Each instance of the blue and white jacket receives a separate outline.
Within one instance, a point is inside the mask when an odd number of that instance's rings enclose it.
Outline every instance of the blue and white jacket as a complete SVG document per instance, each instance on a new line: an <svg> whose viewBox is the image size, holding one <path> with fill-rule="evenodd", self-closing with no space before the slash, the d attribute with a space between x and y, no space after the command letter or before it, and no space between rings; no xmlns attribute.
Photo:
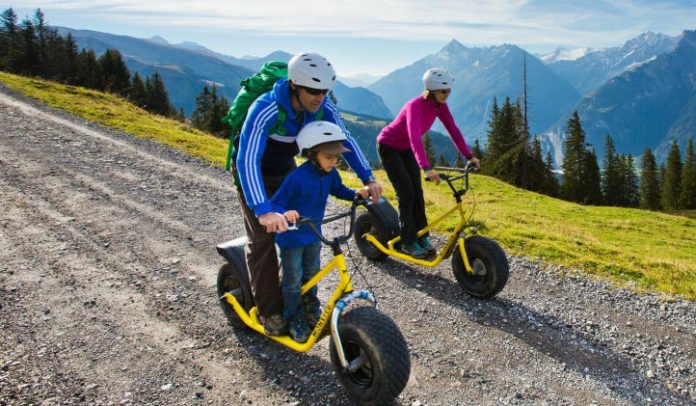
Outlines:
<svg viewBox="0 0 696 406"><path fill-rule="evenodd" d="M334 168L331 172L327 173L319 169L311 161L306 161L287 176L271 200L272 210L281 213L291 210L296 210L301 216L309 217L318 222L323 219L329 194L343 200L352 201L356 194L355 190L350 189L343 184L338 171ZM282 248L297 248L302 247L319 240L307 225L301 225L298 230L289 231L275 235L276 243ZM319 232L322 228L318 226Z"/></svg>
<svg viewBox="0 0 696 406"><path fill-rule="evenodd" d="M284 176L295 167L294 156L299 152L295 140L300 129L306 124L315 121L316 113L299 114L292 109L289 79L282 79L275 83L274 89L258 97L251 106L241 131L239 146L236 159L236 166L240 179L242 189L248 205L254 212L257 217L272 211L268 197L265 192L263 176ZM369 163L342 122L336 107L327 96L320 109L324 110L322 120L333 122L343 129L347 137L343 144L351 151L343 154L345 161L363 182L367 181L372 175ZM269 134L269 130L276 124L279 104L286 112L287 116L283 124L286 131L285 135Z"/></svg>

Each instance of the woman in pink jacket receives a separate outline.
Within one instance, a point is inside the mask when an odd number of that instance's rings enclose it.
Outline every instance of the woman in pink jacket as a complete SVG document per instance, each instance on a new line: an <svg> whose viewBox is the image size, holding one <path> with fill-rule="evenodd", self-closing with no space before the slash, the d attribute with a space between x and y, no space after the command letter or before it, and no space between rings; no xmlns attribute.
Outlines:
<svg viewBox="0 0 696 406"><path fill-rule="evenodd" d="M407 254L416 258L423 258L436 253L426 234L416 239L418 231L427 226L424 199L420 176L420 169L424 171L426 177L438 184L440 180L439 175L432 167L427 157L422 138L425 133L430 130L435 118L439 118L447 130L458 151L479 169L479 161L472 153L455 123L446 102L452 88L453 78L444 68L431 68L426 71L423 77L425 90L423 94L407 102L393 121L383 129L377 138L380 160L397 194L400 216L402 251Z"/></svg>

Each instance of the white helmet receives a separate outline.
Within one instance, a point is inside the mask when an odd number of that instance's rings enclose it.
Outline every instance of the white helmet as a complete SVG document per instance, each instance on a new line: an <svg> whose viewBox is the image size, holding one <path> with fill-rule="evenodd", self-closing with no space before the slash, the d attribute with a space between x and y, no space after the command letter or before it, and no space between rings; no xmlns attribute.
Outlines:
<svg viewBox="0 0 696 406"><path fill-rule="evenodd" d="M297 144L301 153L306 150L319 146L318 149L327 153L338 154L350 151L346 148L341 143L348 138L340 127L332 122L324 121L314 121L304 126L300 131L296 139Z"/></svg>
<svg viewBox="0 0 696 406"><path fill-rule="evenodd" d="M426 90L436 90L451 89L453 84L454 80L448 71L443 68L431 68L426 71L423 76L423 82Z"/></svg>
<svg viewBox="0 0 696 406"><path fill-rule="evenodd" d="M304 53L293 56L288 63L288 77L293 83L297 85L315 89L330 90L334 85L336 78L336 74L334 69L330 62L322 56L316 53Z"/></svg>

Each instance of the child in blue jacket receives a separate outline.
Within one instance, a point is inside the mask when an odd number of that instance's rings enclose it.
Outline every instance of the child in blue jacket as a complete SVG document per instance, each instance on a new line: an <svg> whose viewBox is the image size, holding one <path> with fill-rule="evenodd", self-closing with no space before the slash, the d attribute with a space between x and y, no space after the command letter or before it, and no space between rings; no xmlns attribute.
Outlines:
<svg viewBox="0 0 696 406"><path fill-rule="evenodd" d="M366 187L356 191L344 186L336 167L340 155L350 151L342 145L346 137L340 127L333 123L325 121L316 121L306 125L299 133L296 141L301 153L309 159L289 174L270 201L275 212L283 213L288 222L295 222L301 216L311 218L318 222L323 218L329 194L343 200L353 201L356 193L366 199L369 193ZM279 247L283 273L281 287L284 304L283 317L288 321L290 333L295 341L302 343L307 341L321 314L316 285L302 297L301 286L312 278L320 269L321 242L306 224L298 229L276 234L276 242Z"/></svg>

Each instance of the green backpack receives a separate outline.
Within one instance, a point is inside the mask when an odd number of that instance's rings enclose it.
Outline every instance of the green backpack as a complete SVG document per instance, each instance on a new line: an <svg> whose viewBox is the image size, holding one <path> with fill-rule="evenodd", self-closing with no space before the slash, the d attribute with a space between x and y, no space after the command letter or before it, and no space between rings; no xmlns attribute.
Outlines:
<svg viewBox="0 0 696 406"><path fill-rule="evenodd" d="M288 65L286 62L274 61L269 61L263 65L260 71L245 79L240 82L240 90L232 103L231 107L226 115L220 121L227 124L232 128L226 163L226 170L230 170L232 157L235 155L238 147L238 139L249 109L252 103L261 95L273 89L274 84L279 80L288 77ZM278 111L276 123L268 132L280 135L285 135L285 129L283 125L287 116L287 112L278 104ZM315 120L321 120L323 116L323 108L315 115ZM239 179L235 179L237 185Z"/></svg>
<svg viewBox="0 0 696 406"><path fill-rule="evenodd" d="M229 124L232 130L231 132L226 164L226 169L230 171L231 159L236 152L238 138L245 120L249 108L256 98L268 91L272 89L274 84L280 79L287 77L287 62L271 61L264 64L260 71L245 79L240 82L240 89L231 106L227 114L220 120L224 123ZM272 130L277 133L284 132L283 126L287 113L281 108L279 108L277 121Z"/></svg>

